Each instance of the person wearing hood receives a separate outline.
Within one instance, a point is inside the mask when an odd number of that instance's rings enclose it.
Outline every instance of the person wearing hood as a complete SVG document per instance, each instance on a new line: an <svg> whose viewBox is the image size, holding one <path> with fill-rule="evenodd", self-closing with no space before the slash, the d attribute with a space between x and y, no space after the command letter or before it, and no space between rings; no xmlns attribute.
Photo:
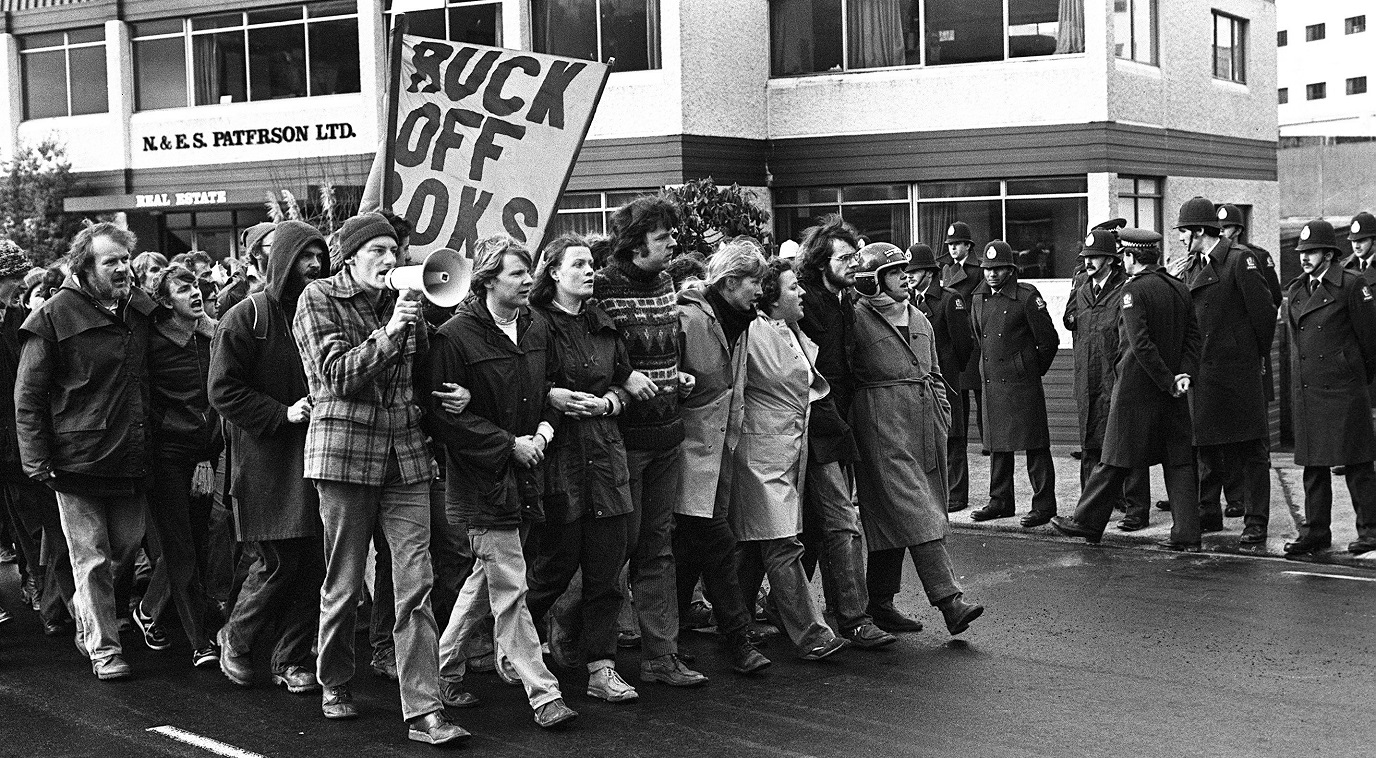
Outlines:
<svg viewBox="0 0 1376 758"><path fill-rule="evenodd" d="M150 401L147 371L147 355L154 301L135 286L129 262L137 237L113 223L97 223L83 229L74 239L69 254L72 273L56 294L26 319L20 330L23 342L15 394L16 424L24 472L55 490L73 567L78 645L91 661L94 675L103 680L128 678L132 672L122 655L113 582L120 568L129 566L144 535L145 479L148 471Z"/></svg>
<svg viewBox="0 0 1376 758"><path fill-rule="evenodd" d="M867 572L870 613L876 620L902 618L906 623L894 626L905 631L921 631L921 623L901 616L892 602L901 588L902 562L909 553L930 604L941 610L950 635L960 634L983 612L983 606L965 601L955 576L945 539L949 531L948 504L947 436L951 425L951 408L942 376L934 330L929 320L911 302L902 278L908 261L902 251L888 243L873 243L862 248L856 277L855 330L850 352L855 391L850 417L859 452L856 474L857 495L869 553Z"/></svg>
<svg viewBox="0 0 1376 758"><path fill-rule="evenodd" d="M304 288L323 273L328 255L324 238L312 227L300 221L285 221L277 231L277 243L267 255L266 286L229 309L220 321L212 343L208 388L209 401L225 423L230 455L228 475L237 538L254 558L233 610L218 637L221 670L233 683L247 687L253 683L251 652L255 644L271 644L272 682L298 694L318 691L312 651L319 609L319 593L324 574L322 535L317 494L303 477L306 430L311 407L301 355L289 328Z"/></svg>
<svg viewBox="0 0 1376 758"><path fill-rule="evenodd" d="M277 224L270 222L262 222L246 229L243 234L240 248L243 254L242 265L218 291L215 296L216 304L216 312L222 319L228 310L252 293L261 290L264 286Z"/></svg>
<svg viewBox="0 0 1376 758"><path fill-rule="evenodd" d="M193 477L206 475L198 469L217 459L222 444L217 416L210 405L206 389L215 321L206 315L196 273L176 263L162 272L154 282L154 296L162 307L156 316L149 347L149 376L152 402L150 472L148 483L148 529L150 553L156 564L148 589L131 613L150 649L163 650L171 645L157 620L170 602L174 603L183 630L192 646L192 666L201 667L219 662L219 649L209 638L206 623L207 598L198 568L209 522L208 498L192 496Z"/></svg>
<svg viewBox="0 0 1376 758"><path fill-rule="evenodd" d="M696 378L680 404L685 431L683 487L675 507L674 553L679 608L688 607L698 578L702 579L734 670L742 675L757 672L771 664L753 645L749 634L750 608L741 590L737 541L726 516L732 492L732 467L727 465L741 439L749 333L767 264L754 242L736 241L724 245L709 261L706 287L679 292L681 334L679 364L682 371Z"/></svg>

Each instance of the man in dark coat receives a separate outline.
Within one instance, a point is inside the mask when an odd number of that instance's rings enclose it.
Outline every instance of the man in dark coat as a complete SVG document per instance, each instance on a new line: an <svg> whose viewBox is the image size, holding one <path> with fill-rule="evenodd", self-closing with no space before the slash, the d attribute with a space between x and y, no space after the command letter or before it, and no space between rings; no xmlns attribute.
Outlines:
<svg viewBox="0 0 1376 758"><path fill-rule="evenodd" d="M1082 447L1080 481L1083 489L1101 456L1114 381L1114 367L1119 354L1119 320L1123 286L1127 278L1122 266L1117 234L1105 229L1092 229L1080 254L1085 271L1082 283L1072 290L1062 322L1073 335L1074 365L1074 385ZM1150 506L1149 479L1145 468L1135 468L1126 479L1121 501L1126 507L1127 514L1117 527L1123 531L1136 531L1148 526Z"/></svg>
<svg viewBox="0 0 1376 758"><path fill-rule="evenodd" d="M1021 519L1021 525L1029 528L1046 524L1056 514L1055 473L1049 448L1050 442L1045 397L1041 379L1049 369L1059 348L1059 338L1042 296L1033 285L1018 282L1013 250L1007 243L998 239L987 244L981 262L986 280L975 290L972 300L972 320L980 351L980 366L984 390L984 446L991 454L989 504L971 514L974 521L981 521L1014 516L1013 481L1014 452L1026 450L1026 466L1033 488L1032 511Z"/></svg>
<svg viewBox="0 0 1376 758"><path fill-rule="evenodd" d="M1244 481L1244 529L1239 543L1258 546L1266 541L1270 504L1269 439L1263 356L1269 353L1276 326L1276 311L1258 261L1251 251L1221 237L1218 216L1211 201L1197 196L1182 206L1176 227L1190 257L1181 277L1190 290L1202 339L1200 369L1190 392L1194 438L1200 470L1200 517L1203 531L1221 531L1223 524L1218 504L1220 491L1231 471L1241 468Z"/></svg>
<svg viewBox="0 0 1376 758"><path fill-rule="evenodd" d="M1366 285L1376 285L1376 216L1368 212L1360 212L1353 217L1350 223L1347 237L1353 249L1353 254L1343 266L1359 274Z"/></svg>
<svg viewBox="0 0 1376 758"><path fill-rule="evenodd" d="M1335 265L1339 251L1331 223L1314 219L1301 230L1297 248L1303 272L1286 287L1283 311L1290 338L1295 439L1295 463L1304 467L1305 525L1298 539L1283 546L1287 556L1301 555L1322 550L1331 544L1332 487L1329 466L1342 466L1356 514L1358 539L1349 545L1349 552L1357 554L1376 550L1376 473L1372 462L1376 457L1376 438L1369 414L1371 399L1367 388L1376 371L1376 297L1358 273Z"/></svg>
<svg viewBox="0 0 1376 758"><path fill-rule="evenodd" d="M832 389L820 403L814 403L808 430L808 459L803 488L803 522L804 566L820 565L826 605L837 617L842 635L861 648L877 648L897 641L891 631L910 631L921 624L895 611L877 625L867 609L868 597L865 582L865 548L861 538L858 508L852 500L849 470L854 451L853 435L845 420L849 418L854 384L847 354L854 332L853 287L860 240L854 229L833 215L805 231L794 265L797 278L804 288L801 329L818 347L816 366Z"/></svg>
<svg viewBox="0 0 1376 758"><path fill-rule="evenodd" d="M965 370L974 349L974 337L970 322L968 302L957 290L941 286L938 265L930 247L918 242L908 249L909 260L905 268L913 303L931 322L936 338L940 372L948 386L947 397L950 403L953 422L947 441L947 463L949 490L948 512L960 511L967 507L969 486L967 449L969 439L953 436L957 432L967 432L956 420L965 418L966 409L961 403L963 394L960 390L959 378Z"/></svg>
<svg viewBox="0 0 1376 758"><path fill-rule="evenodd" d="M115 607L114 577L130 563L144 536L146 499L143 478L148 472L150 403L146 353L155 304L146 293L133 287L130 259L136 236L112 223L97 223L81 231L73 241L69 256L72 273L55 295L27 317L21 329L23 342L15 394L16 422L24 473L56 490L75 580L74 606L79 646L88 656L97 677L103 680L129 678L131 670L123 658Z"/></svg>
<svg viewBox="0 0 1376 758"><path fill-rule="evenodd" d="M1098 543L1130 471L1161 463L1174 519L1171 538L1160 545L1171 550L1198 552L1200 543L1196 466L1191 444L1191 419L1186 396L1199 359L1200 337L1187 287L1160 268L1159 234L1148 230L1125 229L1121 236L1128 280L1122 287L1120 330L1121 349L1105 433L1102 461L1096 465L1082 491L1079 504L1072 518L1053 518L1052 525L1061 533Z"/></svg>
<svg viewBox="0 0 1376 758"><path fill-rule="evenodd" d="M267 257L266 286L230 308L218 325L212 345L208 390L210 401L224 420L231 454L229 476L237 538L254 559L229 619L219 633L221 671L234 683L246 687L252 685L251 649L263 634L271 634L273 683L299 695L319 690L312 653L319 613L319 594L324 575L322 532L317 491L303 478L305 438L311 405L299 351L290 328L300 294L308 283L319 277L329 263L326 243L318 231L301 221L286 221L277 226L274 244Z"/></svg>
<svg viewBox="0 0 1376 758"><path fill-rule="evenodd" d="M967 304L971 303L974 290L985 281L979 261L970 256L973 246L970 227L965 222L955 221L948 227L944 245L951 262L942 268L941 285L957 291ZM983 396L983 383L981 378L979 354L982 346L975 340L970 357L963 372L950 383L959 396L959 414L953 418L950 434L953 438L968 440L968 413L971 408L970 398L972 394L980 438L984 438Z"/></svg>

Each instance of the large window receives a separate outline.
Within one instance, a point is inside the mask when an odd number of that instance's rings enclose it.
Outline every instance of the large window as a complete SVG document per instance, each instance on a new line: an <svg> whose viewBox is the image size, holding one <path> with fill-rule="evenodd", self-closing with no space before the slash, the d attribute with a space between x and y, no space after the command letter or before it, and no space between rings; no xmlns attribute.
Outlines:
<svg viewBox="0 0 1376 758"><path fill-rule="evenodd" d="M1213 77L1240 83L1246 83L1246 39L1247 21L1242 19L1214 11L1213 16Z"/></svg>
<svg viewBox="0 0 1376 758"><path fill-rule="evenodd" d="M254 224L270 220L263 208L233 211L225 210L173 213L164 215L161 251L168 257L195 250L200 250L208 253L217 260L243 251L236 251L238 235L245 229Z"/></svg>
<svg viewBox="0 0 1376 758"><path fill-rule="evenodd" d="M771 66L774 77L915 65L938 65L1084 52L1084 0L771 0Z"/></svg>
<svg viewBox="0 0 1376 758"><path fill-rule="evenodd" d="M593 235L598 234L608 234L610 217L618 209L641 195L657 193L656 188L634 191L612 192L566 192L561 196L555 216L545 235L545 240L551 240L561 234Z"/></svg>
<svg viewBox="0 0 1376 758"><path fill-rule="evenodd" d="M1326 98L1326 83L1321 82L1319 83L1313 83L1306 85L1306 100L1318 100Z"/></svg>
<svg viewBox="0 0 1376 758"><path fill-rule="evenodd" d="M1151 177L1120 176L1118 180L1118 215L1126 220L1127 226L1161 232L1163 224L1162 215L1163 179Z"/></svg>
<svg viewBox="0 0 1376 758"><path fill-rule="evenodd" d="M613 72L656 69L661 67L659 0L531 0L533 47L538 52L602 61L614 58Z"/></svg>
<svg viewBox="0 0 1376 758"><path fill-rule="evenodd" d="M1306 41L1312 42L1322 40L1326 38L1326 24L1320 23L1306 26Z"/></svg>
<svg viewBox="0 0 1376 758"><path fill-rule="evenodd" d="M133 24L136 109L141 110L360 92L356 3L352 0L335 0L249 11L137 23Z"/></svg>
<svg viewBox="0 0 1376 758"><path fill-rule="evenodd" d="M407 13L408 33L417 36L491 46L502 46L502 13L501 0L448 0L445 7ZM385 0L384 9L390 18L391 0Z"/></svg>
<svg viewBox="0 0 1376 758"><path fill-rule="evenodd" d="M1115 0L1114 5L1115 55L1120 58L1158 66L1157 0Z"/></svg>
<svg viewBox="0 0 1376 758"><path fill-rule="evenodd" d="M20 47L25 119L31 119L108 112L107 77L103 26L68 31L21 36L18 41Z"/></svg>
<svg viewBox="0 0 1376 758"><path fill-rule="evenodd" d="M911 213L908 184L890 185L859 185L825 188L780 189L775 192L775 226L777 239L800 239L804 230L826 215L839 214L857 229L867 242L888 242L905 248L911 241Z"/></svg>

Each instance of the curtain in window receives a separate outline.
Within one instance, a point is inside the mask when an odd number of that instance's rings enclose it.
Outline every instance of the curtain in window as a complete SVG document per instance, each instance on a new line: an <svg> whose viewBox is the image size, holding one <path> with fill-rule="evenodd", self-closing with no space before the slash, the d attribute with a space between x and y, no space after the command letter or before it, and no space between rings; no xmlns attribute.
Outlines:
<svg viewBox="0 0 1376 758"><path fill-rule="evenodd" d="M812 10L810 0L774 0L771 4L772 74L777 75L788 75L813 72L813 47Z"/></svg>
<svg viewBox="0 0 1376 758"><path fill-rule="evenodd" d="M217 50L218 44L218 35L201 35L193 37L193 68L195 92L195 101L198 106L218 103L220 87L220 80Z"/></svg>
<svg viewBox="0 0 1376 758"><path fill-rule="evenodd" d="M871 68L905 65L904 35L901 0L849 0L848 12L850 68ZM1062 8L1066 1L1062 0Z"/></svg>
<svg viewBox="0 0 1376 758"><path fill-rule="evenodd" d="M1085 49L1084 22L1084 0L1059 0L1056 54L1082 53Z"/></svg>
<svg viewBox="0 0 1376 758"><path fill-rule="evenodd" d="M918 240L931 246L939 257L944 248L944 243L948 227L959 219L958 209L956 203L923 203L918 205Z"/></svg>

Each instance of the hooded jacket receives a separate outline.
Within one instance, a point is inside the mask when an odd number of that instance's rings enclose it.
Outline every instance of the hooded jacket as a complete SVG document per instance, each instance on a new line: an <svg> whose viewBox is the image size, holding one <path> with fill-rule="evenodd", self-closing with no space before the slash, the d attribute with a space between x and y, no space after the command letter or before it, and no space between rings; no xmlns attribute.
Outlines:
<svg viewBox="0 0 1376 758"><path fill-rule="evenodd" d="M239 541L279 540L321 534L316 492L304 479L304 448L307 424L292 424L287 421L287 408L308 394L305 373L290 325L295 306L292 293L286 292L293 266L300 253L312 242L319 244L322 272L328 264L325 239L313 228L297 220L280 223L269 255L266 287L233 307L221 317L212 345L208 386L210 402L224 420L230 449L229 474Z"/></svg>

